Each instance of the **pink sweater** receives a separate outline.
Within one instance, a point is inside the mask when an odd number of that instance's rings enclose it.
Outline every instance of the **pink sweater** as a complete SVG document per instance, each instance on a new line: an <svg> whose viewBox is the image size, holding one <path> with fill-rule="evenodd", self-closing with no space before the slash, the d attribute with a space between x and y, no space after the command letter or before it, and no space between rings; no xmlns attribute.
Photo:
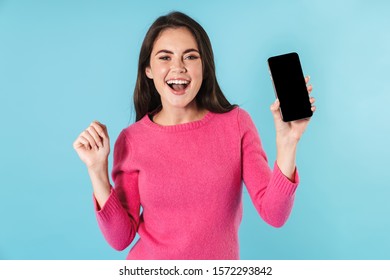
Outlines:
<svg viewBox="0 0 390 280"><path fill-rule="evenodd" d="M152 122L147 116L122 131L115 144L112 176L115 186L105 204L100 210L95 200L96 213L99 226L108 243L117 250L122 250L129 246L138 232L140 238L130 251L126 259L239 259L239 244L238 231L242 216L242 183L243 181L255 207L263 220L275 227L280 227L285 223L292 209L295 192L299 181L297 171L294 182L289 181L281 172L276 164L271 172L256 128L247 112L238 107L227 113L219 114L209 112L202 120L173 126L161 126Z"/></svg>

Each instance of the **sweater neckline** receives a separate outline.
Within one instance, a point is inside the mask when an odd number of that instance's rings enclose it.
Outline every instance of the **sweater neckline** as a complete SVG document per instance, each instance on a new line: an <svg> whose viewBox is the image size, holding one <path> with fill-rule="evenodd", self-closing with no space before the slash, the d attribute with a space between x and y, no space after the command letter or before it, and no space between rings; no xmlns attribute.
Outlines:
<svg viewBox="0 0 390 280"><path fill-rule="evenodd" d="M196 129L203 126L204 125L214 116L213 112L208 111L203 117L203 118L199 120L181 124L173 125L161 125L154 122L153 122L149 116L149 113L145 115L141 121L144 124L151 128L155 129L159 131L169 132L173 132L188 131Z"/></svg>

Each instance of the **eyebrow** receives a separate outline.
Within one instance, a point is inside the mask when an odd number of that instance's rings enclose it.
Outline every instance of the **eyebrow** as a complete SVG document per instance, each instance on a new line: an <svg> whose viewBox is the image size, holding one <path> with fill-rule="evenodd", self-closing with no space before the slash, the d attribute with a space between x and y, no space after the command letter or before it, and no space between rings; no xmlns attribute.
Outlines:
<svg viewBox="0 0 390 280"><path fill-rule="evenodd" d="M172 51L164 49L161 50L160 50L154 55L157 55L161 53L175 54ZM195 52L199 53L200 52L196 49L190 48L192 49L188 49L183 52L183 54L186 54L191 52Z"/></svg>

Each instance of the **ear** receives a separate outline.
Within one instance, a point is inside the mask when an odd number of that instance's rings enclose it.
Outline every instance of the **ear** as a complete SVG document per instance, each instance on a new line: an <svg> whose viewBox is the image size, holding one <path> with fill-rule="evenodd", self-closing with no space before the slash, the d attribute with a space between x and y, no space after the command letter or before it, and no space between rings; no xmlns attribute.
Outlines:
<svg viewBox="0 0 390 280"><path fill-rule="evenodd" d="M153 79L153 75L150 67L151 66L146 67L145 72L146 76L150 79Z"/></svg>

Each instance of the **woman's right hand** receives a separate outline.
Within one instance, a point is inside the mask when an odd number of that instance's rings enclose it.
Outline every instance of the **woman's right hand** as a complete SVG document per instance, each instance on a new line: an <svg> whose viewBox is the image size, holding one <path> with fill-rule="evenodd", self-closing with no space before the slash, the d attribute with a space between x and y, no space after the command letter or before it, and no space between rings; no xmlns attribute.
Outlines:
<svg viewBox="0 0 390 280"><path fill-rule="evenodd" d="M110 152L110 147L109 138L106 126L97 121L95 121L90 124L90 126L81 133L77 138L73 144L73 146L80 158L86 165L89 170L100 170L107 167L108 160L108 156Z"/></svg>

